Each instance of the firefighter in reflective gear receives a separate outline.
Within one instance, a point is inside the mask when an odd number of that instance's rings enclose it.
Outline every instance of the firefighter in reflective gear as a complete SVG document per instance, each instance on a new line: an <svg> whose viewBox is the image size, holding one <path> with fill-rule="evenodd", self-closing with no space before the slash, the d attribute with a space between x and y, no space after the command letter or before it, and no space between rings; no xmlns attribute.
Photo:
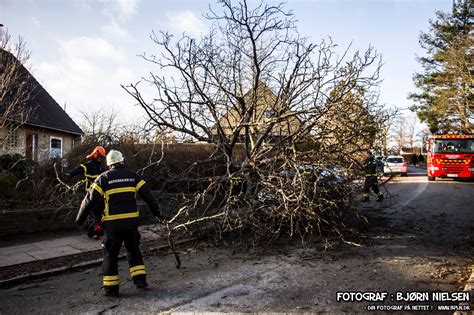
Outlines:
<svg viewBox="0 0 474 315"><path fill-rule="evenodd" d="M101 146L97 146L90 154L85 157L90 160L78 166L69 172L64 174L67 177L84 176L85 187L86 193L94 181L99 175L105 171L105 170L102 164L102 159L106 156L105 149Z"/></svg>
<svg viewBox="0 0 474 315"><path fill-rule="evenodd" d="M102 160L106 155L105 149L101 146L96 146L90 154L85 157L90 160L78 166L69 172L64 174L67 177L84 176L85 189L86 193L96 178L105 171L105 170L102 164ZM96 220L91 219L86 222L86 228L88 237L98 239L103 235L103 230L102 221L101 215L102 209L95 209L92 211Z"/></svg>
<svg viewBox="0 0 474 315"><path fill-rule="evenodd" d="M371 187L377 197L377 201L383 201L383 193L379 189L378 185L377 162L373 156L372 152L368 151L367 157L363 165L365 173L365 179L363 191L363 201L369 201L369 195Z"/></svg>
<svg viewBox="0 0 474 315"><path fill-rule="evenodd" d="M123 242L128 253L129 271L134 283L138 289L147 288L146 273L142 255L139 247L140 235L138 230L139 222L139 213L136 202L136 193L138 193L146 203L155 217L162 221L162 215L158 205L150 189L145 182L138 174L124 167L124 158L120 151L111 150L106 157L107 165L110 169L98 177L92 185L82 203L76 220L76 224L82 224L92 209L103 204L104 210L102 216L104 224L103 255L103 295L118 297L119 291L118 255Z"/></svg>

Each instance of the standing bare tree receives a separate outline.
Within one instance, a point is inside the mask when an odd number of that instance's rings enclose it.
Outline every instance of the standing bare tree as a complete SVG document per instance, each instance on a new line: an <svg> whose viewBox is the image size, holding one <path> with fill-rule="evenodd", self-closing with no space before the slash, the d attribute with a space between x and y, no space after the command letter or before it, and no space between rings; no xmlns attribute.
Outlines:
<svg viewBox="0 0 474 315"><path fill-rule="evenodd" d="M412 116L407 116L400 113L397 113L394 117L390 132L391 134L391 138L394 143L396 150L399 151L404 147L408 147L413 148L415 144L415 136L416 121L417 123L416 117Z"/></svg>
<svg viewBox="0 0 474 315"><path fill-rule="evenodd" d="M324 40L317 44L312 43L297 32L294 16L284 9L284 5L267 5L263 3L252 9L245 0L238 1L220 0L221 10L211 10L205 17L213 23L209 33L199 40L185 35L177 40L168 33L152 34L151 39L160 47L160 53L155 55L142 55L144 59L170 75L154 73L146 80L156 87L157 95L149 101L141 92L140 83L123 86L146 112L150 122L158 129L172 130L181 137L215 144L215 152L203 164L224 162L225 170L209 179L208 186L182 207L177 217L200 204L205 204L206 211L213 209L212 215L191 222L200 222L205 219L217 219L221 230L248 229L254 231L254 235L273 238L283 234L304 236L311 233L340 232L343 217L351 206L350 199L351 189L350 176L358 152L371 146L382 124L380 112L375 91L378 81L380 58L371 46L364 53L356 52L350 57L350 47L338 56L334 42Z"/></svg>
<svg viewBox="0 0 474 315"><path fill-rule="evenodd" d="M375 147L378 149L378 153L384 155L388 155L390 150L389 146L393 136L392 134L394 126L397 122L400 115L400 111L398 107L393 106L383 110L380 114L379 121L383 122L379 132Z"/></svg>
<svg viewBox="0 0 474 315"><path fill-rule="evenodd" d="M81 129L84 130L85 134L83 141L85 144L107 146L117 142L120 136L119 131L121 127L118 121L118 114L113 109L107 112L102 110L97 110L93 111L81 111L82 118Z"/></svg>
<svg viewBox="0 0 474 315"><path fill-rule="evenodd" d="M414 148L415 142L415 137L416 121L417 123L416 117L412 116L410 117L406 117L406 122L407 120L406 127L406 136L407 144L408 144L410 148Z"/></svg>
<svg viewBox="0 0 474 315"><path fill-rule="evenodd" d="M24 65L26 65L30 57L30 52L27 50L25 41L20 36L16 42L12 41L11 36L7 30L0 31L0 129L4 128L10 130L2 140L2 145L6 141L11 133L27 121L28 117L34 109L33 107L28 105L28 101L34 97L38 85Z"/></svg>
<svg viewBox="0 0 474 315"><path fill-rule="evenodd" d="M416 142L419 147L421 152L423 153L425 151L426 145L428 138L431 134L430 130L427 128L425 128L421 130L416 134Z"/></svg>

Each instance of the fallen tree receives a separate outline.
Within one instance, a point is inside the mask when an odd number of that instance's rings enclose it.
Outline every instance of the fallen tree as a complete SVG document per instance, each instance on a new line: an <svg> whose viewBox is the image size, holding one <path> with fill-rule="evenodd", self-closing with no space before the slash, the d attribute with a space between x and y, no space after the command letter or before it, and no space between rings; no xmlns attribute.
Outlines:
<svg viewBox="0 0 474 315"><path fill-rule="evenodd" d="M171 221L174 230L205 222L214 222L217 232L239 231L255 240L273 240L284 236L304 238L308 235L337 235L343 239L346 231L345 217L357 214L353 197L354 181L357 177L361 153L372 146L387 117L379 106L376 92L379 79L380 57L371 46L364 52L350 53L351 47L337 54L337 46L330 40L314 44L297 32L294 16L281 5L260 5L255 8L249 8L246 1L217 1L223 10L211 10L206 17L213 23L209 33L198 40L185 35L176 41L169 33L152 34L151 38L158 45L159 53L150 55L143 54L143 58L169 75L151 73L150 78L143 81L153 84L157 94L148 99L141 89L140 82L123 87L147 113L150 125L159 130L172 130L178 138L215 144L215 149L207 159L198 161L181 173L180 178L186 178L196 165L214 165L218 162L224 165L222 173L205 178L207 185L192 198L184 200L180 209ZM187 217L199 205L206 205L198 217Z"/></svg>

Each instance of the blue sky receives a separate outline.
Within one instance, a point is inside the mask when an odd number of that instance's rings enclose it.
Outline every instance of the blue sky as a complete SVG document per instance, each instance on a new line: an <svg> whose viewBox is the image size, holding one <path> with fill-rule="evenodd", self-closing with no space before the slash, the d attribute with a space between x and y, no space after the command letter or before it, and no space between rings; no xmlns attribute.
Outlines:
<svg viewBox="0 0 474 315"><path fill-rule="evenodd" d="M208 9L209 4L216 6L214 1L194 0L68 0L0 0L0 21L13 36L22 35L32 53L30 64L33 73L60 105L66 104L67 113L77 121L81 120L80 110L88 111L102 108L106 110L113 108L125 122L137 121L145 114L122 89L119 85L137 81L151 70L150 65L136 56L144 52L151 53L158 51L149 38L151 31L165 30L178 34L182 32L197 36L202 32L206 32L206 22L202 16ZM354 49L365 50L370 44L382 55L384 64L381 71L382 82L380 102L405 108L411 105L406 95L413 90L412 74L420 69L415 56L424 54L418 43L419 32L429 30L429 19L435 19L435 10L450 11L452 0L288 0L286 7L295 13L299 32L317 42L329 36L343 48L351 43Z"/></svg>

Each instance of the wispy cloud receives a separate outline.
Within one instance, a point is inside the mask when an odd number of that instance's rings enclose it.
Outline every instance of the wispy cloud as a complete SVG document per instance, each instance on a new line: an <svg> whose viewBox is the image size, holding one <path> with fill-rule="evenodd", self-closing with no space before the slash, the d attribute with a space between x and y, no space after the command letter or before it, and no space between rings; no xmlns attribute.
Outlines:
<svg viewBox="0 0 474 315"><path fill-rule="evenodd" d="M111 23L102 26L101 29L104 34L111 37L116 37L122 39L129 39L129 34L126 28L125 28L121 26L114 20L113 20L109 22Z"/></svg>
<svg viewBox="0 0 474 315"><path fill-rule="evenodd" d="M34 17L33 18L32 16L31 21L35 27L41 27L41 23L39 19L40 18Z"/></svg>
<svg viewBox="0 0 474 315"><path fill-rule="evenodd" d="M102 38L98 37L80 37L78 38L74 38L70 40L60 42L59 45L65 59L66 58L93 59L103 59L100 61L107 60L113 62L123 62L126 58L124 53Z"/></svg>
<svg viewBox="0 0 474 315"><path fill-rule="evenodd" d="M45 87L55 98L61 104L65 103L74 104L74 108L99 108L105 106L112 106L119 109L129 105L124 100L124 93L119 85L130 82L136 77L124 53L102 38L81 37L59 42L60 58L50 61L36 62L36 72L39 82L46 82Z"/></svg>
<svg viewBox="0 0 474 315"><path fill-rule="evenodd" d="M111 37L117 37L121 39L130 39L128 32L124 25L132 16L136 14L138 10L139 0L107 0L103 3L103 7L101 13L108 19L108 23L102 26L101 29L104 35Z"/></svg>
<svg viewBox="0 0 474 315"><path fill-rule="evenodd" d="M138 5L139 0L113 0L113 2L115 2L121 13L125 16L130 16L136 13L136 12Z"/></svg>
<svg viewBox="0 0 474 315"><path fill-rule="evenodd" d="M112 18L125 19L135 14L138 8L139 0L108 0L104 2L103 7L102 13L107 16Z"/></svg>
<svg viewBox="0 0 474 315"><path fill-rule="evenodd" d="M168 25L171 30L179 32L184 32L197 35L205 32L206 28L204 23L191 11L187 10L188 11L170 12L167 13Z"/></svg>

